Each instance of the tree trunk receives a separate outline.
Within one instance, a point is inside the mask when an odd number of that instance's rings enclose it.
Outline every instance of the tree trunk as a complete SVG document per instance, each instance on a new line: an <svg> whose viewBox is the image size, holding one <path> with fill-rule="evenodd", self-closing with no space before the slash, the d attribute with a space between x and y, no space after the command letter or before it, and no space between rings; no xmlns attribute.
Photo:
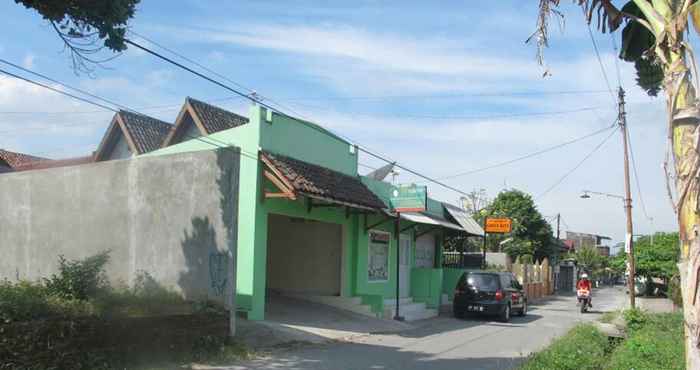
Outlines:
<svg viewBox="0 0 700 370"><path fill-rule="evenodd" d="M671 124L671 136L676 174L676 185L678 198L677 217L678 215L681 256L679 267L681 279L680 283L682 292L685 330L686 369L700 369L700 353L698 349L698 341L700 334L698 322L700 303L697 299L698 259L700 248L698 213L698 198L700 191L698 176L700 161L698 154L698 117L696 97L682 52L671 56L669 65L665 71L665 86L668 108Z"/></svg>

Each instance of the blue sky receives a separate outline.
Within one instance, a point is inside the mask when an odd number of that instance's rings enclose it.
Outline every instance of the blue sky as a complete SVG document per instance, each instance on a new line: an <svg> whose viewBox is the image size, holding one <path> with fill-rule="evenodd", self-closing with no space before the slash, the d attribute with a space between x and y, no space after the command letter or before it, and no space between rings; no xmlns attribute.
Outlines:
<svg viewBox="0 0 700 370"><path fill-rule="evenodd" d="M546 59L551 76L542 79L544 69L536 64L534 46L524 43L535 27L536 1L462 2L439 7L427 2L324 2L302 1L274 2L145 1L141 3L131 26L134 31L193 58L242 85L285 106L288 112L308 118L430 176L443 177L500 162L576 138L611 124L615 118L614 103L604 80L579 9L563 1L566 18L562 32L554 23ZM130 49L91 76L75 75L54 31L37 14L11 2L0 3L0 19L10 32L0 39L0 57L172 122L186 95L202 99L240 113L247 112L248 102L142 52ZM579 199L582 189L622 194L621 136L615 135L558 186L539 197L605 138L605 133L516 164L447 180L450 185L468 191L484 187L491 198L504 188L516 188L533 194L544 216L563 215L562 229L603 234L622 241L625 224L621 201L603 198ZM55 158L86 154L97 147L112 114L6 77L0 80L0 147ZM675 229L675 219L666 195L662 169L665 147L664 99L651 99L635 85L632 65L619 61L621 82L628 92L628 120L646 212L655 218L653 224L644 216L636 188L634 192L635 233ZM610 36L594 32L611 86L618 84L614 53ZM457 203L458 194L430 184L430 196ZM374 168L382 163L370 158L361 158L363 164ZM574 94L539 94L539 92L586 91ZM402 173L400 181L418 181L415 177ZM538 115L532 113L564 111L569 113Z"/></svg>

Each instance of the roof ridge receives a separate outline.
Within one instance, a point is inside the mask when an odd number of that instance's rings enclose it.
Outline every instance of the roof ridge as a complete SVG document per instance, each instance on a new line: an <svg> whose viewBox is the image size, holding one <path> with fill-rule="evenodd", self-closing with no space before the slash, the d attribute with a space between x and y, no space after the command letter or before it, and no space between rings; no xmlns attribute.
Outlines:
<svg viewBox="0 0 700 370"><path fill-rule="evenodd" d="M124 114L138 116L146 118L154 121L157 123L167 125L172 127L174 125L173 124L149 115L144 114L139 112L130 111L121 109L119 112L120 114Z"/></svg>
<svg viewBox="0 0 700 370"><path fill-rule="evenodd" d="M244 118L247 120L248 118L237 113L213 104L188 96L187 95L186 100L187 101L191 101L211 107L225 112L231 114Z"/></svg>

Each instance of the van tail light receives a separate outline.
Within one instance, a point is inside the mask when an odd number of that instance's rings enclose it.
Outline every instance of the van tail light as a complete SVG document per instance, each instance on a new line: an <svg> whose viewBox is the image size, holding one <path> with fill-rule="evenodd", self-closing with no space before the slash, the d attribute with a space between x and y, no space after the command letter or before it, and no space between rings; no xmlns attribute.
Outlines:
<svg viewBox="0 0 700 370"><path fill-rule="evenodd" d="M503 294L501 290L497 290L495 294L495 300L497 301L501 301L503 298Z"/></svg>
<svg viewBox="0 0 700 370"><path fill-rule="evenodd" d="M511 296L512 301L517 301L518 299L518 295L515 293L514 292Z"/></svg>
<svg viewBox="0 0 700 370"><path fill-rule="evenodd" d="M455 292L455 294L464 294L465 292L465 290L460 288L461 289L456 289Z"/></svg>

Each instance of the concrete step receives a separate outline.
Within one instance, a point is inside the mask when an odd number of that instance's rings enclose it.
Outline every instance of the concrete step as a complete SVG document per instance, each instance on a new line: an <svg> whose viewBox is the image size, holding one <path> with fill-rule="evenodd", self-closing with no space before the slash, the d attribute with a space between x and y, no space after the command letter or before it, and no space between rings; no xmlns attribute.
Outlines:
<svg viewBox="0 0 700 370"><path fill-rule="evenodd" d="M410 303L402 305L400 304L399 308L399 312L402 317L407 321L411 321L429 318L434 317L438 315L438 311L434 309L427 308L425 303ZM385 305L384 308L383 318L388 319L392 319L395 314L395 303L390 305Z"/></svg>
<svg viewBox="0 0 700 370"><path fill-rule="evenodd" d="M400 305L405 305L413 303L413 298L411 297L407 297L405 298L401 298L399 299L400 303ZM385 307L390 305L394 306L396 302L396 298L392 298L390 299L385 299L384 301L384 305Z"/></svg>
<svg viewBox="0 0 700 370"><path fill-rule="evenodd" d="M413 321L431 318L439 316L438 315L438 311L435 309L425 309L425 310L417 312L407 313L403 315L405 321Z"/></svg>

